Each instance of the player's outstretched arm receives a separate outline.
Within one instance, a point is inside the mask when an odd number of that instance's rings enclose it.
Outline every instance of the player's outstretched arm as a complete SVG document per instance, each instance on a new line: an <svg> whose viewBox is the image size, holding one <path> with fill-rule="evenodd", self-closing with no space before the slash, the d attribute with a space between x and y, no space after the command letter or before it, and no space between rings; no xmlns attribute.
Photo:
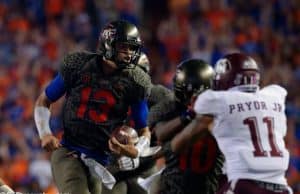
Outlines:
<svg viewBox="0 0 300 194"><path fill-rule="evenodd" d="M213 121L213 117L205 115L197 115L195 119L189 124L179 133L172 139L171 144L171 148L173 152L178 153L184 149L191 143L200 138L201 138L201 135L205 133L202 133L207 130Z"/></svg>
<svg viewBox="0 0 300 194"><path fill-rule="evenodd" d="M154 132L156 136L158 141L160 142L164 142L168 140L176 134L176 133L182 129L183 125L183 124L180 118L178 117L175 118L169 121L165 122L161 122L157 123L153 129Z"/></svg>

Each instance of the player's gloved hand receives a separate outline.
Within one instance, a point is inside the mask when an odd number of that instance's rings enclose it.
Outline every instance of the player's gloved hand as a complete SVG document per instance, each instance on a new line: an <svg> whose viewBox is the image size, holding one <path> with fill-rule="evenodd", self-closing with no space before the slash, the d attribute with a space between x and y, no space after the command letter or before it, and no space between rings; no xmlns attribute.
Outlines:
<svg viewBox="0 0 300 194"><path fill-rule="evenodd" d="M140 162L139 161L139 157L135 158L131 158L124 156L123 156L119 158L117 162L118 162L119 169L122 171L127 171L136 169L138 167Z"/></svg>
<svg viewBox="0 0 300 194"><path fill-rule="evenodd" d="M179 161L178 160L177 154L174 152L173 151L171 147L171 142L169 141L170 142L166 142L162 147L162 154L164 155L165 159L167 165L170 166L176 165Z"/></svg>
<svg viewBox="0 0 300 194"><path fill-rule="evenodd" d="M41 139L41 144L42 148L49 152L51 152L60 147L61 147L61 145L59 141L55 136L51 134L46 134L48 135L44 135Z"/></svg>
<svg viewBox="0 0 300 194"><path fill-rule="evenodd" d="M196 114L194 111L195 110L189 109L185 110L187 111L182 112L181 116L180 114L180 119L183 124L185 125L189 123L195 118Z"/></svg>

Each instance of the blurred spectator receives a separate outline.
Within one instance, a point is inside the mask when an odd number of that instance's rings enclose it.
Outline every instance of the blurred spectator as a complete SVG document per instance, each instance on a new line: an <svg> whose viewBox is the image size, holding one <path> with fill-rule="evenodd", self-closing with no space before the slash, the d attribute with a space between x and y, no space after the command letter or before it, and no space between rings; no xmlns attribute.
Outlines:
<svg viewBox="0 0 300 194"><path fill-rule="evenodd" d="M36 154L35 159L34 159L29 166L29 172L30 177L31 177L38 181L37 182L39 186L43 191L50 187L52 182L51 164L45 152L44 152Z"/></svg>

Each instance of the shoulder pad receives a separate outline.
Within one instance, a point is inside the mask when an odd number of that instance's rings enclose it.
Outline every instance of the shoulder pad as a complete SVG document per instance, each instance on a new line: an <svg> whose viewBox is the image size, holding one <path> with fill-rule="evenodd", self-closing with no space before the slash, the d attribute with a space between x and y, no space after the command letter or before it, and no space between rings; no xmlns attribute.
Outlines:
<svg viewBox="0 0 300 194"><path fill-rule="evenodd" d="M170 95L170 97L163 100L151 107L148 116L148 126L152 127L159 122L169 120L167 119L171 119L176 116L176 108L175 97L174 95Z"/></svg>
<svg viewBox="0 0 300 194"><path fill-rule="evenodd" d="M225 94L229 92L225 91L214 91L210 89L208 89L202 93L197 97L193 107L196 113L199 114L204 114L213 115L221 113L224 109L223 105L225 104L223 103Z"/></svg>
<svg viewBox="0 0 300 194"><path fill-rule="evenodd" d="M66 82L71 82L71 78L74 77L74 73L75 74L83 67L86 62L96 55L95 53L87 52L73 52L75 53L70 53L68 54L64 57L61 65L59 71L63 78Z"/></svg>
<svg viewBox="0 0 300 194"><path fill-rule="evenodd" d="M267 86L262 89L262 90L260 91L265 92L269 94L280 95L281 97L285 98L287 94L287 90L284 88L278 85L274 84Z"/></svg>
<svg viewBox="0 0 300 194"><path fill-rule="evenodd" d="M146 97L149 97L152 86L151 79L149 75L144 72L141 68L134 66L136 67L131 68L127 68L123 69L122 73L129 77L131 79L138 85L139 85L144 89L146 93Z"/></svg>
<svg viewBox="0 0 300 194"><path fill-rule="evenodd" d="M167 98L172 98L173 94L171 90L161 85L153 85L152 89L151 87L151 92L149 97L148 99L148 103L150 107L160 102L161 101L162 101Z"/></svg>
<svg viewBox="0 0 300 194"><path fill-rule="evenodd" d="M85 62L89 60L91 58L96 55L95 53L87 52L73 52L75 53L70 53L66 55L63 59L63 66L69 68L77 68L85 64Z"/></svg>

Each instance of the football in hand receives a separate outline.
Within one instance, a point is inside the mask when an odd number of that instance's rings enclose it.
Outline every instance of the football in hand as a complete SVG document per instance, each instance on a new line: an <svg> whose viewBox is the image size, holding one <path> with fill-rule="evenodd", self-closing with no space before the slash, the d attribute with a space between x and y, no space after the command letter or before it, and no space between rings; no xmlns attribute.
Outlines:
<svg viewBox="0 0 300 194"><path fill-rule="evenodd" d="M134 129L129 126L124 125L117 127L112 133L112 137L114 137L122 144L133 144L137 143L138 139L138 135L135 129Z"/></svg>

